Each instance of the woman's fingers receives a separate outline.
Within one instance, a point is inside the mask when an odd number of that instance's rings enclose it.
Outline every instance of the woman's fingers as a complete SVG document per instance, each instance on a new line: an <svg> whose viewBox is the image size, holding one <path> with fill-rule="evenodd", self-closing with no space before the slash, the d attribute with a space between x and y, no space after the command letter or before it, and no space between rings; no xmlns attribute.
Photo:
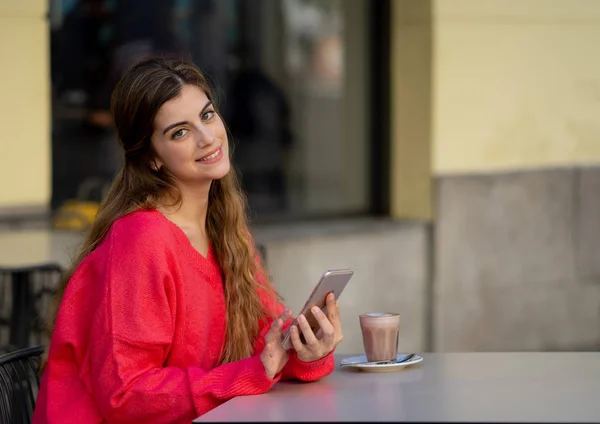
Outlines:
<svg viewBox="0 0 600 424"><path fill-rule="evenodd" d="M293 347L299 356L305 356L309 350L306 345L303 344L300 338L299 328L295 325L290 326L290 339Z"/></svg>
<svg viewBox="0 0 600 424"><path fill-rule="evenodd" d="M304 315L299 315L297 319L298 325L304 337L306 344L309 348L313 348L318 344L319 340L317 339L306 318Z"/></svg>
<svg viewBox="0 0 600 424"><path fill-rule="evenodd" d="M272 342L276 340L281 333L281 329L283 325L283 322L281 318L276 318L273 322L270 329L265 336L265 341L267 344Z"/></svg>
<svg viewBox="0 0 600 424"><path fill-rule="evenodd" d="M319 307L313 307L311 311L320 328L316 335L307 320L303 315L299 315L297 319L297 325L290 326L290 337L293 347L297 353L299 358L305 362L319 359L331 352L342 339L341 323L339 315L339 308L338 303L333 293L327 295L325 312ZM305 342L303 343L300 336L301 331Z"/></svg>
<svg viewBox="0 0 600 424"><path fill-rule="evenodd" d="M282 329L284 324L292 315L292 310L286 309L280 316L273 321L269 330L265 336L265 341L267 344L281 339L282 335Z"/></svg>
<svg viewBox="0 0 600 424"><path fill-rule="evenodd" d="M326 299L326 309L328 318L334 326L340 321L339 316L339 310L338 303L335 299L334 293L330 293Z"/></svg>
<svg viewBox="0 0 600 424"><path fill-rule="evenodd" d="M325 344L329 345L333 343L335 339L335 329L333 325L330 321L328 317L321 309L317 307L313 307L311 311L319 324L322 335L321 339Z"/></svg>
<svg viewBox="0 0 600 424"><path fill-rule="evenodd" d="M289 309L287 309L278 317L281 318L284 323L290 318L292 317L292 311Z"/></svg>
<svg viewBox="0 0 600 424"><path fill-rule="evenodd" d="M341 320L339 314L339 301L335 300L335 296L332 293L327 296L326 303L327 317L332 325L333 327L337 342L341 341L343 337L342 334Z"/></svg>

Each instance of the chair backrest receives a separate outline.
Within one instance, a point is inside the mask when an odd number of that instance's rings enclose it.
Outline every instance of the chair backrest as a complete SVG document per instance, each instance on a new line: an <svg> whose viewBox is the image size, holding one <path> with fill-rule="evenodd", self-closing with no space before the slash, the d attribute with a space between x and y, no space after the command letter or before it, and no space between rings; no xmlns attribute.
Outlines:
<svg viewBox="0 0 600 424"><path fill-rule="evenodd" d="M34 304L33 311L32 334L35 338L30 346L43 345L48 345L49 341L45 329L51 310L54 297L59 284L63 276L64 270L59 264L51 263L33 269L31 281Z"/></svg>
<svg viewBox="0 0 600 424"><path fill-rule="evenodd" d="M13 352L0 356L0 423L5 424L30 424L32 420L33 412L39 388L39 367L41 356L44 350L43 346L38 346Z"/></svg>
<svg viewBox="0 0 600 424"><path fill-rule="evenodd" d="M48 343L44 328L48 318L55 291L62 276L63 270L58 264L51 263L31 266L10 268L0 268L0 353L13 351L22 348L40 345L44 345ZM23 290L16 296L15 289ZM27 321L28 326L23 326L23 320ZM13 343L18 339L22 343ZM27 288L20 286L27 284ZM20 332L24 334L14 334Z"/></svg>

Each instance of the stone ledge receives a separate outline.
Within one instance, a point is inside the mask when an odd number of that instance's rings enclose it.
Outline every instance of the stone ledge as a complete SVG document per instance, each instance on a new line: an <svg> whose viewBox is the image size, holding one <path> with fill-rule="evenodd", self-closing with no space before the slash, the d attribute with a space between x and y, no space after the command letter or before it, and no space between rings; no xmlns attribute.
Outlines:
<svg viewBox="0 0 600 424"><path fill-rule="evenodd" d="M265 244L270 242L289 241L302 238L357 235L362 234L385 233L389 231L406 230L419 230L431 224L423 222L395 221L390 218L372 217L364 216L366 217L333 219L314 221L302 221L278 223L252 225L253 233L258 242Z"/></svg>
<svg viewBox="0 0 600 424"><path fill-rule="evenodd" d="M49 228L51 223L51 214L49 206L45 204L34 204L30 205L6 206L0 206L0 229L7 229L9 230L23 228Z"/></svg>

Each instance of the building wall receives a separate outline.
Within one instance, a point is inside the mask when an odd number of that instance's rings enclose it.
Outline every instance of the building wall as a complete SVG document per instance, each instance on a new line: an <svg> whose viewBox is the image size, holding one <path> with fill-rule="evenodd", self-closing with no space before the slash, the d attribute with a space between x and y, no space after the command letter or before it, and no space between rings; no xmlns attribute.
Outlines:
<svg viewBox="0 0 600 424"><path fill-rule="evenodd" d="M600 42L600 2L581 0L546 1L542 0L437 0L433 9L434 45L433 52L432 174L436 218L434 244L434 349L448 351L497 350L596 350L600 348L600 271L597 259L600 249L600 154L600 60L594 51Z"/></svg>
<svg viewBox="0 0 600 424"><path fill-rule="evenodd" d="M600 168L575 168L555 169L484 175L466 175L437 178L438 217L434 246L435 256L434 349L443 351L600 350L600 194Z"/></svg>
<svg viewBox="0 0 600 424"><path fill-rule="evenodd" d="M430 323L430 297L429 254L431 250L428 227L420 224L412 224L374 221L370 222L351 222L331 224L326 232L324 226L312 224L261 228L255 230L255 239L266 247L268 267L272 282L290 308L297 314L324 270L330 269L351 268L355 274L340 298L340 313L344 335L344 339L337 349L338 353L359 353L363 351L362 335L359 324L358 314L373 311L399 312L401 316L400 350L407 352L428 350Z"/></svg>
<svg viewBox="0 0 600 424"><path fill-rule="evenodd" d="M431 141L433 97L432 73L434 64L433 35L432 19L433 7L432 0L391 0L390 83L391 99L390 103L391 163L390 200L391 214L395 219L428 220L433 219L432 174L432 145Z"/></svg>
<svg viewBox="0 0 600 424"><path fill-rule="evenodd" d="M417 219L417 223L321 224L314 229L288 225L275 236L272 229L257 229L257 238L265 244L272 280L293 309L298 309L325 268L350 267L357 273L341 300L345 337L339 352L357 352L362 349L357 314L373 309L399 311L403 318L401 350L559 350L598 349L600 345L600 268L596 259L600 246L600 145L595 140L600 121L597 111L599 63L594 47L600 42L600 5L595 0L483 0L392 0L392 211L395 218ZM11 41L0 46L0 82L4 100L0 114L5 131L0 158L0 207L48 203L50 188L48 108L48 43L43 1L26 1L0 4L0 34Z"/></svg>
<svg viewBox="0 0 600 424"><path fill-rule="evenodd" d="M436 0L433 15L434 33L433 104L433 169L436 175L527 169L600 163L600 57L595 53L600 39L600 4L593 0Z"/></svg>
<svg viewBox="0 0 600 424"><path fill-rule="evenodd" d="M0 208L9 208L27 206L46 208L50 199L51 175L49 105L49 30L46 15L48 1L40 0L0 1L0 64L0 90L2 97L0 104L0 127L4 129L0 142Z"/></svg>

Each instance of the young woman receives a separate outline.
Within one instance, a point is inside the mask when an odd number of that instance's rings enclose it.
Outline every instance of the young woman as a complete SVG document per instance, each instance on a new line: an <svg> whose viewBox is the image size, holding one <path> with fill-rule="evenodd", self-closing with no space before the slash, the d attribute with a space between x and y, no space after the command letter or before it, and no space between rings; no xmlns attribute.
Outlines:
<svg viewBox="0 0 600 424"><path fill-rule="evenodd" d="M293 350L285 351L281 345L282 331L292 314L281 305L257 258L247 224L244 199L230 162L230 150L225 126L215 108L207 82L196 66L179 60L154 58L137 63L122 79L113 92L111 109L119 138L125 153L125 162L103 204L78 257L61 287L50 347L34 415L33 423L188 423L232 397L265 393L280 379L317 380L333 372L333 350L342 338L338 307L331 294L327 301L327 313L315 311L323 333L315 336L302 316L298 327L291 328Z"/></svg>

